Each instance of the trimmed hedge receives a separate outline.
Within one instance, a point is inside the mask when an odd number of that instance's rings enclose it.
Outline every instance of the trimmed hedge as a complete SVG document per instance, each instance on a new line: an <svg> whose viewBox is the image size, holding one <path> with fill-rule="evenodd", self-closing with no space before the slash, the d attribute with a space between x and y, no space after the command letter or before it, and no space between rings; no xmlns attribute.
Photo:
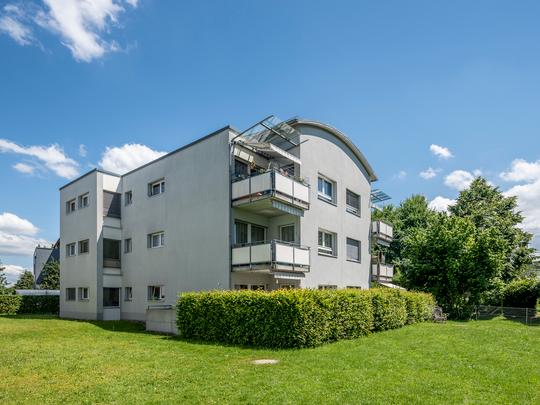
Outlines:
<svg viewBox="0 0 540 405"><path fill-rule="evenodd" d="M190 293L181 293L177 302L177 325L180 335L185 338L282 348L309 347L336 340L357 338L379 330L393 329L405 325L429 320L435 301L429 294L387 289L355 290L350 289L336 290L282 290L270 292L248 291L221 291Z"/></svg>
<svg viewBox="0 0 540 405"><path fill-rule="evenodd" d="M0 295L0 314L14 315L17 314L36 314L55 313L59 313L59 302L60 304L59 296L47 295L34 296L28 295Z"/></svg>
<svg viewBox="0 0 540 405"><path fill-rule="evenodd" d="M502 291L503 301L503 306L507 307L530 308L535 308L538 300L540 297L540 281L536 280L517 280L511 282L504 287Z"/></svg>

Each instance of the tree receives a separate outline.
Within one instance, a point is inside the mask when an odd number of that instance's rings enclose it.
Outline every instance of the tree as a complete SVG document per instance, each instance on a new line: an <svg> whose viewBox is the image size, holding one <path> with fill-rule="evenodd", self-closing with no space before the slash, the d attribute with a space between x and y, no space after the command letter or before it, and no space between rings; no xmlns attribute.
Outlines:
<svg viewBox="0 0 540 405"><path fill-rule="evenodd" d="M43 290L56 290L60 289L60 274L59 262L53 259L45 265L43 262L44 267L41 273L41 281L40 288Z"/></svg>
<svg viewBox="0 0 540 405"><path fill-rule="evenodd" d="M26 270L20 275L18 280L14 286L15 289L33 289L34 287L34 278L32 272Z"/></svg>
<svg viewBox="0 0 540 405"><path fill-rule="evenodd" d="M451 215L463 218L468 218L474 225L478 235L488 229L494 229L506 243L502 245L504 257L504 265L500 272L497 276L504 282L519 278L525 278L529 276L536 250L529 246L533 235L517 227L524 219L520 212L516 211L517 205L517 196L506 196L496 187L489 185L485 178L477 177L466 190L461 191L456 203L448 208Z"/></svg>
<svg viewBox="0 0 540 405"><path fill-rule="evenodd" d="M15 293L14 292L14 288L9 286L10 283L7 280L4 273L5 267L0 267L0 291L0 295L11 294ZM0 260L0 266L2 264Z"/></svg>
<svg viewBox="0 0 540 405"><path fill-rule="evenodd" d="M483 293L491 287L492 280L502 269L504 261L505 240L501 238L496 228L489 228L478 232L471 219L454 216L449 216L445 213L438 213L425 228L420 227L414 228L406 238L404 242L410 265L407 274L407 281L412 288L432 293L438 302L451 317L464 318L470 316L473 306L477 304Z"/></svg>

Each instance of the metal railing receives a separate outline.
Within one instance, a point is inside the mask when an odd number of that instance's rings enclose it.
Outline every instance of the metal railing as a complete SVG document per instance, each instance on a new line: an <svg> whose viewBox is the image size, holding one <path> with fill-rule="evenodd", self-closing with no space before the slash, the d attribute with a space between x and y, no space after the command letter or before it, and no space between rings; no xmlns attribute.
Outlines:
<svg viewBox="0 0 540 405"><path fill-rule="evenodd" d="M273 269L280 265L287 266L291 266L292 270L301 271L309 271L310 263L310 247L282 241L278 240L274 240L264 243L260 243L237 245L233 246L232 251L232 265L241 267L259 265L267 265Z"/></svg>
<svg viewBox="0 0 540 405"><path fill-rule="evenodd" d="M504 318L502 319L523 323L526 325L535 326L540 325L540 311L533 308L500 307L498 306L483 306L477 305L475 311L475 321L488 320L495 318Z"/></svg>
<svg viewBox="0 0 540 405"><path fill-rule="evenodd" d="M380 221L372 221L372 236L378 237L382 239L389 240L391 241L393 238L393 226L383 221L379 220Z"/></svg>
<svg viewBox="0 0 540 405"><path fill-rule="evenodd" d="M174 306L170 304L164 304L162 305L149 305L147 309L151 309L166 310L173 310L174 308Z"/></svg>
<svg viewBox="0 0 540 405"><path fill-rule="evenodd" d="M104 258L103 261L103 267L112 268L116 268L120 269L121 267L121 260L119 259L110 259Z"/></svg>

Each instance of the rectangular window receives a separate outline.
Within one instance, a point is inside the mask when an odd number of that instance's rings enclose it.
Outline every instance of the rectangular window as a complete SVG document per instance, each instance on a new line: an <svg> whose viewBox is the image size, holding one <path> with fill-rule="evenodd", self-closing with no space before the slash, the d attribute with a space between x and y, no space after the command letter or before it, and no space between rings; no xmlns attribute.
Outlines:
<svg viewBox="0 0 540 405"><path fill-rule="evenodd" d="M84 240L86 241L80 241L79 244L79 254L89 253L89 240Z"/></svg>
<svg viewBox="0 0 540 405"><path fill-rule="evenodd" d="M248 243L248 224L240 222L235 222L235 244L239 245Z"/></svg>
<svg viewBox="0 0 540 405"><path fill-rule="evenodd" d="M129 191L125 193L125 205L129 205L132 204L132 191Z"/></svg>
<svg viewBox="0 0 540 405"><path fill-rule="evenodd" d="M120 256L121 252L121 240L103 239L103 267L112 268L121 268L121 260Z"/></svg>
<svg viewBox="0 0 540 405"><path fill-rule="evenodd" d="M160 300L165 298L164 291L164 286L149 286L148 289L148 300Z"/></svg>
<svg viewBox="0 0 540 405"><path fill-rule="evenodd" d="M347 189L346 200L346 210L357 215L360 215L360 196L348 190Z"/></svg>
<svg viewBox="0 0 540 405"><path fill-rule="evenodd" d="M125 300L127 301L131 301L132 299L132 287L125 287Z"/></svg>
<svg viewBox="0 0 540 405"><path fill-rule="evenodd" d="M251 225L251 243L264 243L265 241L265 235L266 229L263 227L258 226L254 225Z"/></svg>
<svg viewBox="0 0 540 405"><path fill-rule="evenodd" d="M280 240L284 242L294 243L295 242L295 238L294 225L286 225L288 226L284 226L280 227Z"/></svg>
<svg viewBox="0 0 540 405"><path fill-rule="evenodd" d="M318 180L318 197L326 201L333 202L335 203L335 200L334 195L335 197L334 189L335 184L331 181L330 180L323 177L319 177Z"/></svg>
<svg viewBox="0 0 540 405"><path fill-rule="evenodd" d="M66 257L75 256L76 254L75 243L71 243L73 244L67 244L66 247Z"/></svg>
<svg viewBox="0 0 540 405"><path fill-rule="evenodd" d="M359 241L348 238L347 239L347 260L358 261L359 263L360 259L360 243Z"/></svg>
<svg viewBox="0 0 540 405"><path fill-rule="evenodd" d="M360 290L363 288L359 286L348 286L345 288L349 289L353 289Z"/></svg>
<svg viewBox="0 0 540 405"><path fill-rule="evenodd" d="M251 285L251 290L256 291L262 291L266 290L266 286L264 285L260 285L260 284L258 285Z"/></svg>
<svg viewBox="0 0 540 405"><path fill-rule="evenodd" d="M162 180L157 182L149 184L149 196L153 196L164 193L165 189L165 182L166 181Z"/></svg>
<svg viewBox="0 0 540 405"><path fill-rule="evenodd" d="M235 284L235 290L248 290L248 285L246 284Z"/></svg>
<svg viewBox="0 0 540 405"><path fill-rule="evenodd" d="M83 195L78 197L79 202L78 203L79 209L82 208L83 208L89 205L89 195L87 194Z"/></svg>
<svg viewBox="0 0 540 405"><path fill-rule="evenodd" d="M82 287L84 288L79 288L79 300L89 300L89 288L87 287Z"/></svg>
<svg viewBox="0 0 540 405"><path fill-rule="evenodd" d="M133 252L132 251L132 240L130 237L129 239L125 239L124 243L125 247L125 253Z"/></svg>
<svg viewBox="0 0 540 405"><path fill-rule="evenodd" d="M331 255L336 256L335 241L335 234L324 231L318 230L318 252L321 254Z"/></svg>
<svg viewBox="0 0 540 405"><path fill-rule="evenodd" d="M120 305L119 300L120 292L120 288L105 288L107 287L103 288L103 307L119 307Z"/></svg>
<svg viewBox="0 0 540 405"><path fill-rule="evenodd" d="M121 194L108 191L104 190L103 193L103 216L121 219Z"/></svg>
<svg viewBox="0 0 540 405"><path fill-rule="evenodd" d="M337 285L319 285L318 288L320 290L333 290L337 289Z"/></svg>
<svg viewBox="0 0 540 405"><path fill-rule="evenodd" d="M76 297L76 289L74 288L66 288L66 301L75 301Z"/></svg>
<svg viewBox="0 0 540 405"><path fill-rule="evenodd" d="M67 202L66 205L66 213L68 213L68 214L76 210L76 204L75 199L72 200Z"/></svg>
<svg viewBox="0 0 540 405"><path fill-rule="evenodd" d="M240 160L236 159L235 160L235 178L236 180L240 180L244 179L248 177L248 164Z"/></svg>
<svg viewBox="0 0 540 405"><path fill-rule="evenodd" d="M157 233L148 235L149 242L148 247L151 248L156 248L164 246L164 232L159 232L161 233Z"/></svg>

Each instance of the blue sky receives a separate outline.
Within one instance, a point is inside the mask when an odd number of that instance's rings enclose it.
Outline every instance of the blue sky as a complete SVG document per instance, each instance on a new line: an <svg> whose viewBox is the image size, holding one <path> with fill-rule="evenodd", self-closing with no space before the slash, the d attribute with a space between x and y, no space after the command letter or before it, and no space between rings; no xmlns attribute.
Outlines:
<svg viewBox="0 0 540 405"><path fill-rule="evenodd" d="M272 114L284 119L296 116L320 120L335 126L351 138L367 158L380 180L372 185L383 190L397 203L414 193L423 194L441 210L479 173L506 192L518 196L527 230L540 234L540 113L539 2L477 1L473 2L393 1L378 2L358 1L277 1L269 2L235 1L161 2L150 0L77 0L0 1L0 185L4 191L0 204L0 257L12 282L23 268L31 268L34 245L55 242L59 235L59 187L95 167L122 171L177 148L229 124L241 130ZM540 237L536 237L533 246L540 248Z"/></svg>

